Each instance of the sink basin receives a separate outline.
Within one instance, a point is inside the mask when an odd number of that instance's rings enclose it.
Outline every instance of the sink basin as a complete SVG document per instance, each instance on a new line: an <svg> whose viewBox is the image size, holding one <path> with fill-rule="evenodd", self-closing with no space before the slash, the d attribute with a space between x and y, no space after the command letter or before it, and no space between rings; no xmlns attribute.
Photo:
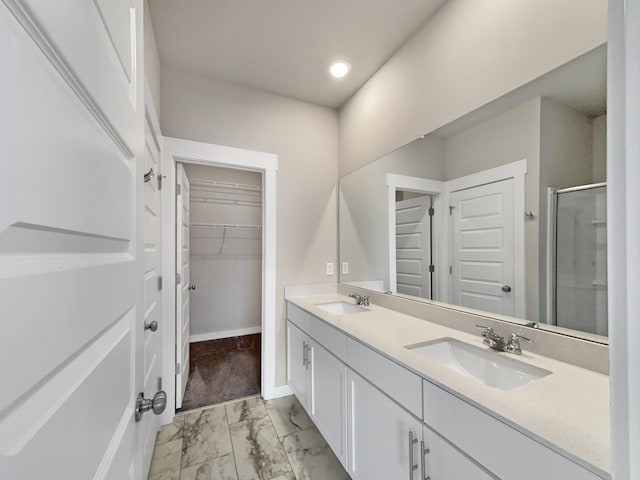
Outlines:
<svg viewBox="0 0 640 480"><path fill-rule="evenodd" d="M551 372L519 361L506 355L510 354L501 353L467 344L451 338L443 338L434 341L405 346L405 348L442 365L449 369L479 382L497 389L507 391L549 375Z"/></svg>
<svg viewBox="0 0 640 480"><path fill-rule="evenodd" d="M332 302L316 304L315 306L329 313L337 315L359 313L364 311L368 311L368 309L354 304L341 301Z"/></svg>

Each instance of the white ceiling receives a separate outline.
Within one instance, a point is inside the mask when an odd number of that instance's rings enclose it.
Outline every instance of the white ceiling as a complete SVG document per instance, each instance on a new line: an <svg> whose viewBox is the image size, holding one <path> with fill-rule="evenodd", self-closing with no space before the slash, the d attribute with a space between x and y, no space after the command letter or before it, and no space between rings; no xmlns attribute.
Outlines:
<svg viewBox="0 0 640 480"><path fill-rule="evenodd" d="M215 79L242 85L330 107L339 107L387 61L393 54L446 0L155 0L149 0L152 20L161 60L164 64ZM353 70L347 78L337 81L329 77L327 70L329 63L336 58L349 60Z"/></svg>

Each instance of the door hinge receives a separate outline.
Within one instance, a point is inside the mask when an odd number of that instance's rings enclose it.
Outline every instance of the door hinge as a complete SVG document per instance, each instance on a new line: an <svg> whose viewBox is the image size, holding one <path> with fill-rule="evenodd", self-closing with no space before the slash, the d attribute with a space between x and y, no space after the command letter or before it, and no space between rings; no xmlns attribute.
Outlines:
<svg viewBox="0 0 640 480"><path fill-rule="evenodd" d="M449 214L452 215L453 211L455 208L455 206L449 206Z"/></svg>
<svg viewBox="0 0 640 480"><path fill-rule="evenodd" d="M181 284L181 275L180 273L176 273L176 284L179 285Z"/></svg>
<svg viewBox="0 0 640 480"><path fill-rule="evenodd" d="M161 190L162 188L163 180L164 176L160 174L159 173L157 177L158 183L158 190Z"/></svg>
<svg viewBox="0 0 640 480"><path fill-rule="evenodd" d="M176 184L176 195L181 195L182 191L182 186L180 184Z"/></svg>
<svg viewBox="0 0 640 480"><path fill-rule="evenodd" d="M449 273L451 274L453 273L453 269L451 265L450 265L449 269Z"/></svg>
<svg viewBox="0 0 640 480"><path fill-rule="evenodd" d="M176 363L175 366L175 373L176 375L180 374L181 370L181 365L180 363Z"/></svg>
<svg viewBox="0 0 640 480"><path fill-rule="evenodd" d="M429 216L434 216L435 212L434 208L432 207L430 207L428 212Z"/></svg>
<svg viewBox="0 0 640 480"><path fill-rule="evenodd" d="M163 278L162 276L158 276L157 279L157 289L161 291L163 287Z"/></svg>
<svg viewBox="0 0 640 480"><path fill-rule="evenodd" d="M433 265L429 265L429 271L430 273L434 273L435 271L435 266Z"/></svg>

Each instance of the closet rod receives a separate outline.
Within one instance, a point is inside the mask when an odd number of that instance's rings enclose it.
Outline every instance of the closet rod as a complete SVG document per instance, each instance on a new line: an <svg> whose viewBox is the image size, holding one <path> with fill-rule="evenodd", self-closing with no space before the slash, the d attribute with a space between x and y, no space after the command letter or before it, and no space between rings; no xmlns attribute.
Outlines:
<svg viewBox="0 0 640 480"><path fill-rule="evenodd" d="M260 229L263 227L260 225L238 224L228 224L206 223L192 223L190 227L203 227L212 228L247 229Z"/></svg>
<svg viewBox="0 0 640 480"><path fill-rule="evenodd" d="M202 187L214 187L234 189L245 190L253 191L258 192L262 191L262 186L259 185L243 184L202 179L192 179L190 182L191 185Z"/></svg>

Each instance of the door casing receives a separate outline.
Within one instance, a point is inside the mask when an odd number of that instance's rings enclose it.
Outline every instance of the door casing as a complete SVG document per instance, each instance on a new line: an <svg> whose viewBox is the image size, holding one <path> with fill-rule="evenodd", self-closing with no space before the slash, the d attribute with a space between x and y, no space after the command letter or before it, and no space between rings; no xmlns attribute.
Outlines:
<svg viewBox="0 0 640 480"><path fill-rule="evenodd" d="M278 155L169 137L164 137L163 146L163 170L167 175L162 193L162 233L163 248L165 252L174 252L176 247L175 229L176 217L176 208L175 201L176 189L175 166L176 162L233 168L261 172L263 176L262 315L261 384L262 396L267 399L290 394L289 387L276 387L276 179ZM167 409L160 419L162 424L171 423L175 414L175 386L176 378L175 339L175 329L168 328L163 339L163 376L168 399ZM162 265L166 280L162 295L163 324L175 326L175 312L176 300L175 295L176 279L172 272L176 272L176 262L175 255L164 255Z"/></svg>

